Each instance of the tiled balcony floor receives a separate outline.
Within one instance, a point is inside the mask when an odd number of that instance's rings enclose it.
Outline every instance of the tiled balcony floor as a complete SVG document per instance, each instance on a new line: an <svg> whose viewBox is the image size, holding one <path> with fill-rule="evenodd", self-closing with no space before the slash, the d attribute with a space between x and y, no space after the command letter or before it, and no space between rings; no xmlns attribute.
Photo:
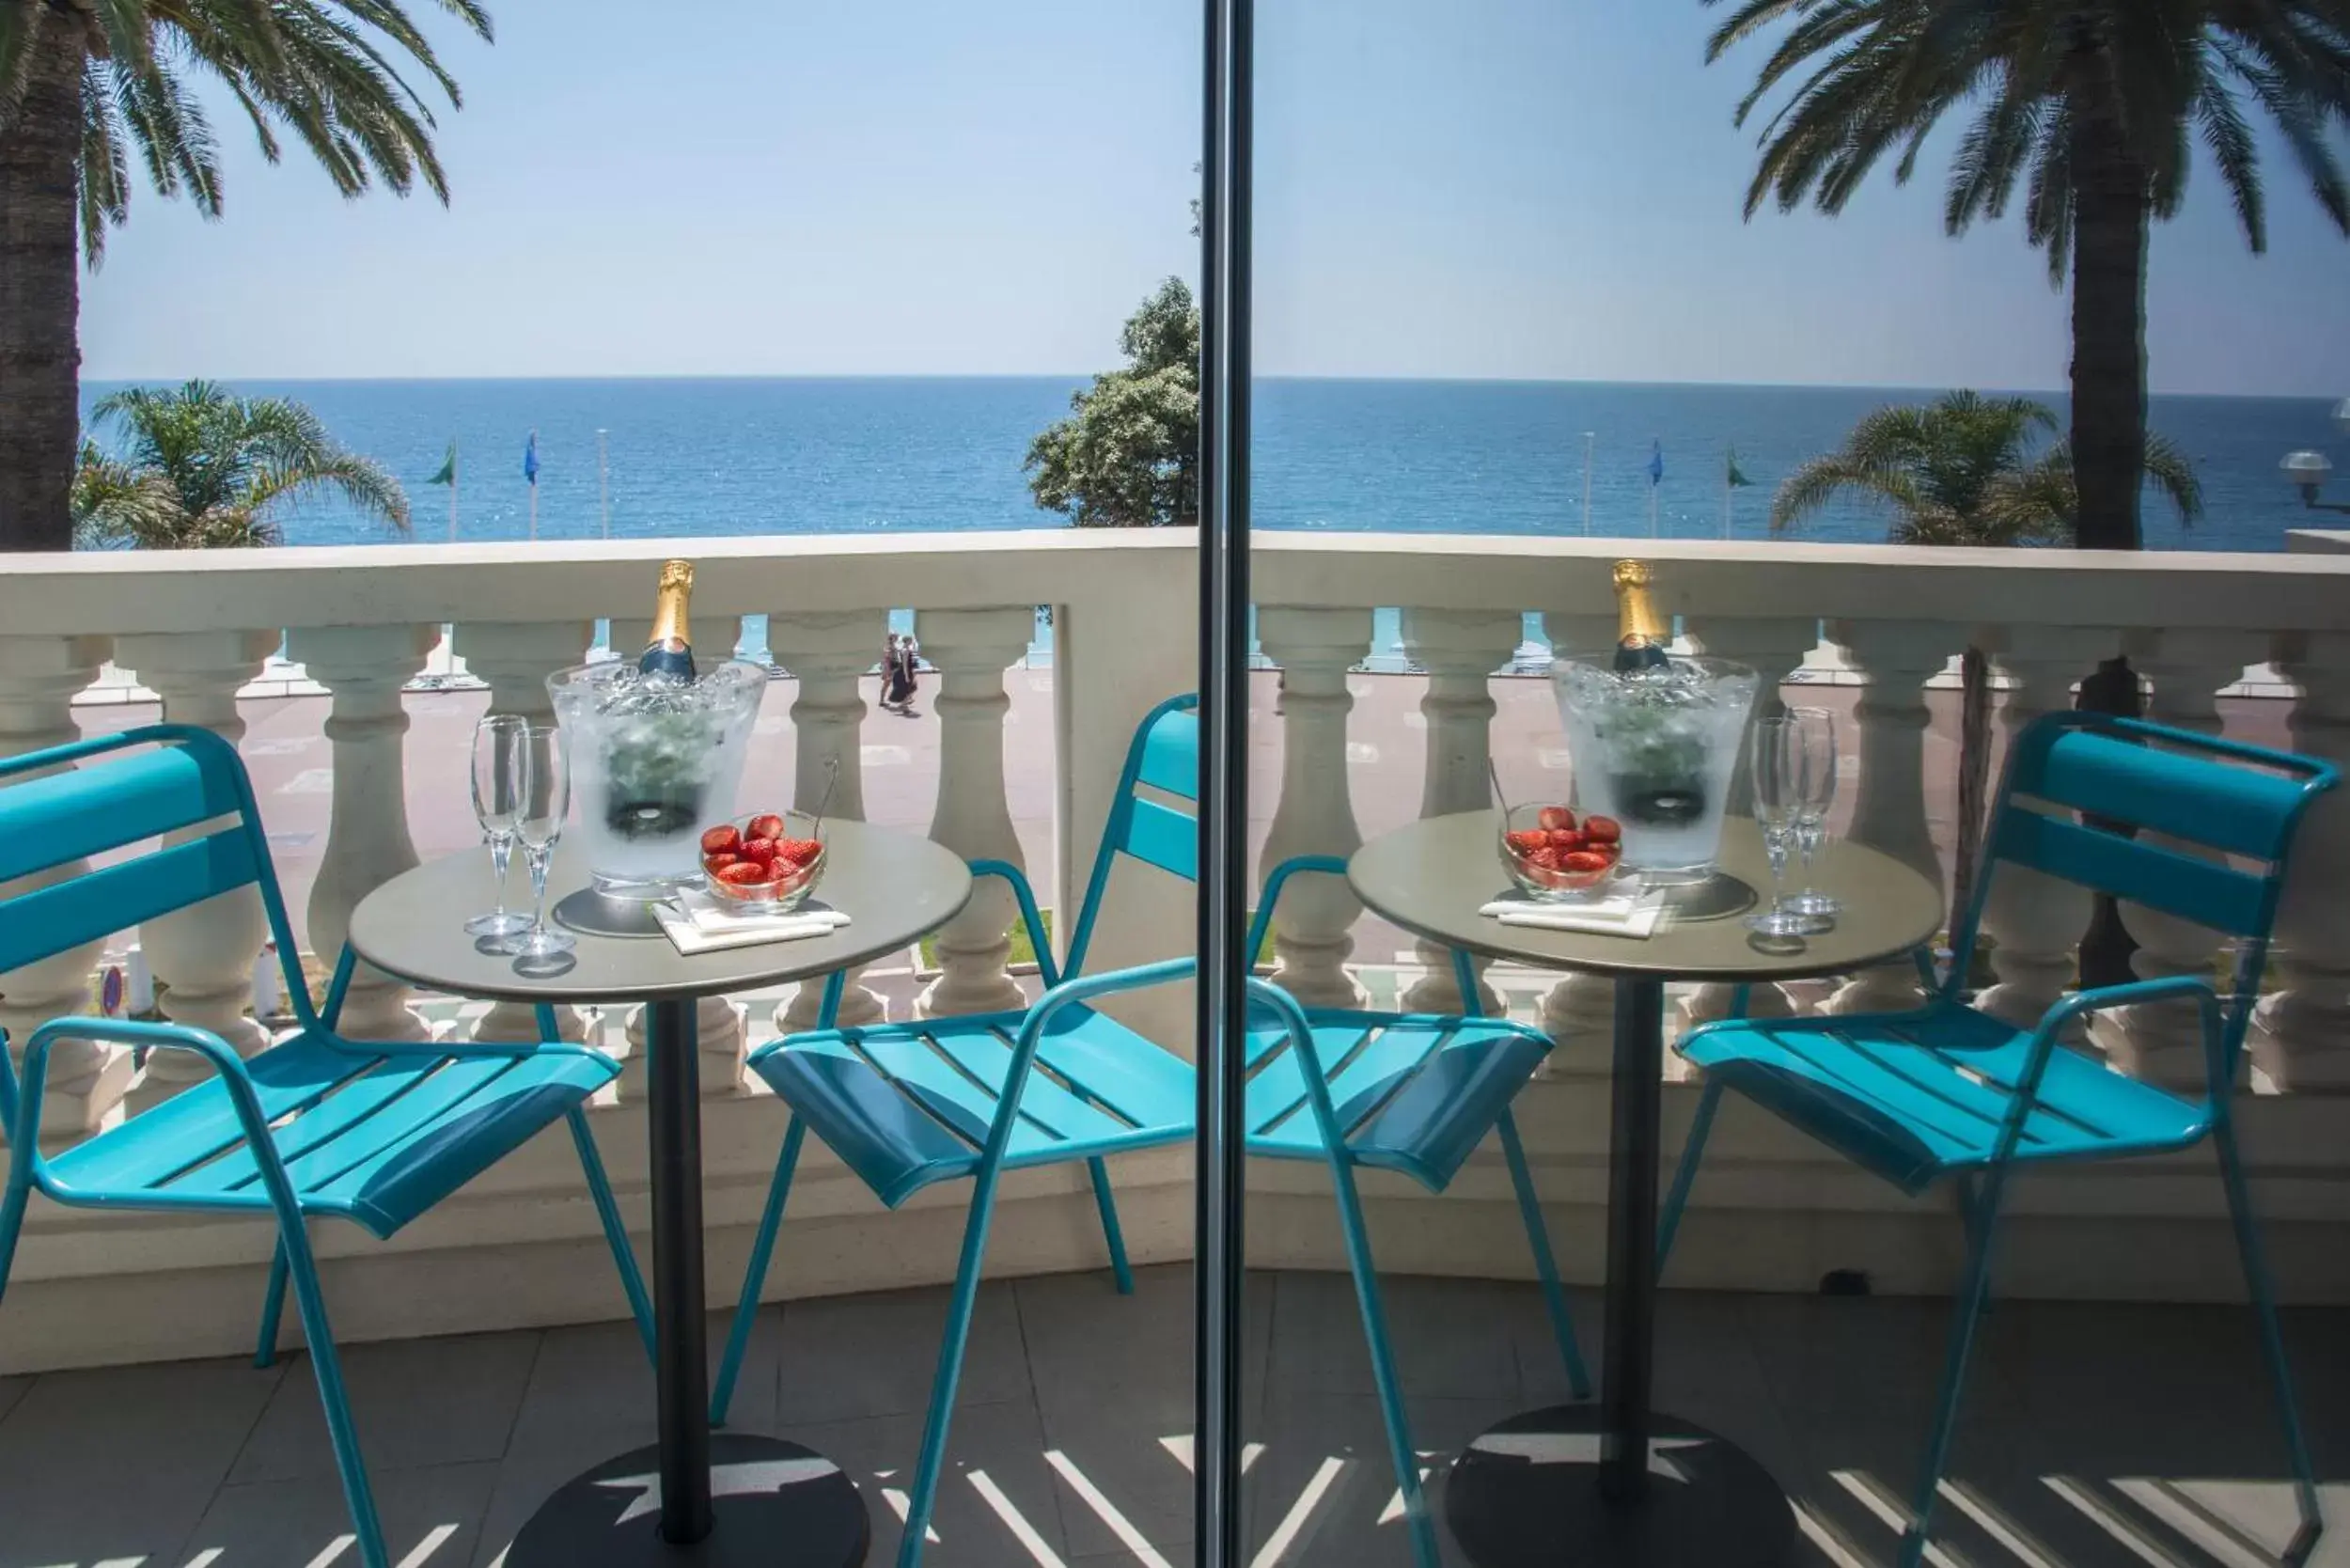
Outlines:
<svg viewBox="0 0 2350 1568"><path fill-rule="evenodd" d="M1950 1560L1991 1568L2251 1568L2290 1534L2290 1500L2246 1309L2012 1303L1988 1319L1944 1521ZM220 1360L0 1380L0 1568L309 1568L355 1563L307 1364L296 1354L268 1372ZM1189 1560L1190 1273L1180 1267L1145 1270L1136 1298L1119 1300L1102 1275L993 1284L982 1294L930 1561L940 1564L1182 1564ZM556 1482L651 1435L650 1378L623 1325L350 1347L345 1360L395 1559L407 1568L494 1563L515 1526ZM1668 1294L1661 1315L1658 1403L1746 1444L1795 1496L1806 1518L1798 1564L1884 1564L1896 1539L1873 1497L1905 1491L1940 1364L1943 1303ZM1251 1294L1250 1540L1287 1542L1259 1563L1407 1564L1401 1524L1380 1521L1393 1495L1348 1281L1341 1275L1258 1275ZM891 1502L916 1454L945 1294L932 1290L772 1307L762 1315L736 1415L745 1429L787 1433L839 1461L864 1487L876 1524L872 1562L890 1561L899 1531ZM1530 1286L1394 1278L1387 1292L1418 1440L1441 1471L1445 1456L1498 1417L1559 1397L1562 1381ZM2311 1434L2340 1527L2317 1560L2350 1565L2350 1309L2308 1309L2288 1319ZM1599 1305L1586 1294L1577 1310L1595 1350Z"/></svg>

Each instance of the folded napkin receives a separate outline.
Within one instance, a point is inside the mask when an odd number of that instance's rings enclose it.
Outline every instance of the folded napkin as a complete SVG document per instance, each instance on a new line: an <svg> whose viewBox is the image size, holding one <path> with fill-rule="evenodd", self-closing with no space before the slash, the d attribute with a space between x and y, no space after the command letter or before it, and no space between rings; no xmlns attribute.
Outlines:
<svg viewBox="0 0 2350 1568"><path fill-rule="evenodd" d="M694 889L682 889L676 896L676 908L666 903L652 905L653 914L680 954L687 956L744 947L824 935L852 922L845 913L812 902L789 914L746 913Z"/></svg>
<svg viewBox="0 0 2350 1568"><path fill-rule="evenodd" d="M1654 933L1666 907L1666 894L1661 889L1639 892L1624 892L1583 902L1562 903L1541 902L1525 897L1504 896L1480 907L1480 914L1509 925L1566 932L1575 932L1645 939Z"/></svg>

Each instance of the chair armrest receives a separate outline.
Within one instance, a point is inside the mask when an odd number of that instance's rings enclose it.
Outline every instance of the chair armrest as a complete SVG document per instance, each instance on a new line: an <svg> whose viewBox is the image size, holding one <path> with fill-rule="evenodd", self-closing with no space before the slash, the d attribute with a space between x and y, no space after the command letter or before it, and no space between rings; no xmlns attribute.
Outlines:
<svg viewBox="0 0 2350 1568"><path fill-rule="evenodd" d="M2216 1074L2222 1034L2219 999L2210 981L2192 976L2175 976L2077 992L2050 1006L2035 1029L2023 1073L2019 1076L2013 1104L1998 1144L1998 1157L2003 1163L2020 1136L2024 1121L2036 1104L2037 1091L2048 1062L2065 1028L2079 1017L2118 1007L2162 1000L2193 998L2201 1002L2209 1070ZM2222 1091L2217 1076L2211 1081L2214 1095Z"/></svg>
<svg viewBox="0 0 2350 1568"><path fill-rule="evenodd" d="M1060 977L1031 886L1021 869L1009 863L991 859L969 861L969 871L975 878L992 876L1008 881L1017 900L1023 923L1037 957L1040 973L1048 990L1059 983Z"/></svg>
<svg viewBox="0 0 2350 1568"><path fill-rule="evenodd" d="M1012 1128L1044 1027L1056 1013L1069 1006L1106 995L1133 991L1192 977L1198 971L1196 959L1183 958L1067 980L1049 989L1028 1011L1015 1041L1013 1060L1008 1074L987 1145L989 1157L999 1159Z"/></svg>
<svg viewBox="0 0 2350 1568"><path fill-rule="evenodd" d="M26 1045L21 1081L8 1064L5 1050L0 1050L0 1111L6 1111L16 1158L27 1174L39 1164L38 1138L50 1050L58 1039L90 1040L136 1047L185 1050L206 1058L222 1079L243 1133L267 1180L285 1184L265 1115L245 1063L233 1048L213 1033L177 1023L72 1016L49 1020L35 1031Z"/></svg>
<svg viewBox="0 0 2350 1568"><path fill-rule="evenodd" d="M1338 856L1307 855L1293 856L1280 863L1267 877L1261 894L1260 904L1247 934L1244 953L1248 965L1252 969L1284 887L1292 875L1307 873L1346 876L1347 861Z"/></svg>

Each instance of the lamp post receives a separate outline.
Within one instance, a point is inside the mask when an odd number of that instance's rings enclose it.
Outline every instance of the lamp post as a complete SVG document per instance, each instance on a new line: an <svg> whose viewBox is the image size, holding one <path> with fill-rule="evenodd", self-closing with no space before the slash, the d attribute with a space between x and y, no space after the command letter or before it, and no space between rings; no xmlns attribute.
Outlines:
<svg viewBox="0 0 2350 1568"><path fill-rule="evenodd" d="M2289 453L2280 464L2288 480L2299 493L2306 509L2350 514L2350 504L2322 501L2318 494L2335 466L2323 453L2306 449ZM2346 431L2350 431L2350 399L2346 399L2334 409L2334 420Z"/></svg>

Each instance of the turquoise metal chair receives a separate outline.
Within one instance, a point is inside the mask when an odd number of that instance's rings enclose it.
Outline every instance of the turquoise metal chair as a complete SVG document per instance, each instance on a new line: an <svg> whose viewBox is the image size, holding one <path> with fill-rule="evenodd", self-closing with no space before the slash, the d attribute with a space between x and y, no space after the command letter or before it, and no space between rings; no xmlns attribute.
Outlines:
<svg viewBox="0 0 2350 1568"><path fill-rule="evenodd" d="M3 1294L31 1192L74 1207L269 1214L279 1229L256 1361L271 1360L288 1281L291 1280L364 1568L391 1568L348 1403L305 1221L318 1215L348 1219L384 1239L558 1119L567 1122L649 1354L651 1311L581 1105L619 1072L603 1054L556 1042L511 1045L350 1043L334 1028L355 963L346 948L322 1007L313 1010L248 778L232 745L206 729L163 724L34 753L0 763L0 778L61 769L0 789L0 884L224 818L234 823L0 899L0 974L241 886L258 888L297 1024L281 1042L247 1061L214 1033L182 1025L87 1017L51 1020L25 1041L21 1078L0 1047L0 1120L10 1139L10 1164L0 1205L0 1291ZM60 1038L194 1053L212 1064L213 1078L51 1157L38 1147L49 1054ZM553 1017L541 1008L540 1031L553 1042Z"/></svg>
<svg viewBox="0 0 2350 1568"><path fill-rule="evenodd" d="M2058 1003L2033 1028L2020 1029L1965 1005L1963 964L1935 982L1925 1006L1897 1014L1730 1020L1693 1030L1676 1048L1705 1072L1705 1090L1662 1223L1660 1267L1697 1170L1721 1093L1732 1089L1910 1194L1955 1178L1969 1244L1941 1386L1903 1546L1902 1568L1922 1561L1979 1317L1985 1303L1998 1204L2010 1172L2022 1167L2169 1153L2212 1137L2295 1477L2300 1525L2283 1559L2295 1568L2309 1560L2323 1529L2317 1492L2232 1121L2231 1096L2264 965L2291 841L2309 804L2339 781L2336 768L2306 759L2141 722L2066 712L2039 718L2017 738L1996 802L1983 871L1951 950L1971 953L1989 881L2008 867L2024 867L2216 930L2236 942L2233 992L2225 1003L2205 979L2175 977L2080 992ZM2123 1075L2060 1042L2080 1018L2113 1007L2170 1000L2201 1008L2207 1079L2205 1094L2192 1099ZM2099 824L2119 822L2142 831L2134 840Z"/></svg>
<svg viewBox="0 0 2350 1568"><path fill-rule="evenodd" d="M1192 1139L1197 1114L1193 1066L1092 1008L1093 999L1192 976L1191 959L1093 975L1082 972L1113 865L1121 855L1191 881L1197 872L1198 723L1189 696L1156 708L1135 737L1063 967L1056 969L1032 892L1016 868L980 861L971 869L1011 884L1047 988L1027 1011L806 1033L759 1048L748 1063L792 1110L713 1398L713 1420L724 1419L806 1135L811 1129L890 1207L940 1182L971 1178L974 1189L899 1559L903 1568L917 1564L932 1511L997 1183L1003 1170L1086 1161L1119 1291L1133 1289L1104 1158ZM1561 1349L1578 1396L1589 1388L1509 1105L1550 1047L1546 1036L1507 1022L1405 1013L1305 1010L1277 987L1251 980L1249 1152L1329 1163L1396 1472L1421 1564L1437 1568L1435 1535L1423 1500L1354 1173L1357 1165L1398 1171L1442 1191L1488 1132L1498 1128ZM1256 952L1280 889L1293 873L1344 873L1342 861L1301 858L1276 869L1245 951ZM841 988L835 976L823 1003L828 1026ZM1464 960L1464 995L1477 994Z"/></svg>

